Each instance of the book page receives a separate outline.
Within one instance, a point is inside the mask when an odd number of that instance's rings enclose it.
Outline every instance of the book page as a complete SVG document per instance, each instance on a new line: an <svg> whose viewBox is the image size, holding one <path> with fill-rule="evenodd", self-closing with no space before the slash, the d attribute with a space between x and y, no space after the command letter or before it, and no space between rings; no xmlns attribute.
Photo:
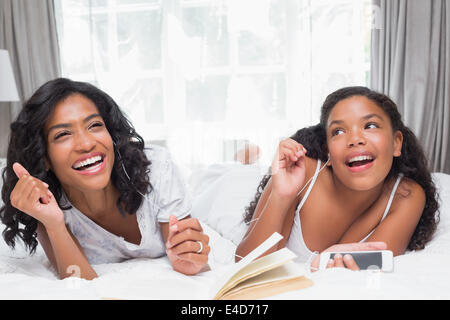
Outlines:
<svg viewBox="0 0 450 320"><path fill-rule="evenodd" d="M252 262L237 272L236 271L235 275L226 283L232 285L250 278L262 273L268 270L273 269L293 259L297 256L293 252L286 248L284 248L279 250Z"/></svg>
<svg viewBox="0 0 450 320"><path fill-rule="evenodd" d="M266 283L296 278L304 276L304 269L302 265L296 264L292 261L288 261L288 262L273 269L262 273L254 277L249 278L246 280L237 284L230 292L236 289L240 290L241 289L252 286L259 285Z"/></svg>
<svg viewBox="0 0 450 320"><path fill-rule="evenodd" d="M244 268L248 265L255 259L272 247L281 240L283 236L276 232L275 232L266 240L237 263L231 266L226 271L219 279L216 283L211 289L211 296L214 297L219 294L219 291L223 291L223 287L235 276L235 274Z"/></svg>

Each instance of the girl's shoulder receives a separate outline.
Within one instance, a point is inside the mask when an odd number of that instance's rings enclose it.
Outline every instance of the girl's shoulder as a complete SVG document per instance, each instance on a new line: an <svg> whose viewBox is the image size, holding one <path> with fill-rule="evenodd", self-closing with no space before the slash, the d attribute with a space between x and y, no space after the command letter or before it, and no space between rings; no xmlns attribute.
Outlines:
<svg viewBox="0 0 450 320"><path fill-rule="evenodd" d="M426 196L425 192L423 188L419 183L412 179L407 177L402 177L400 182L395 193L391 207L393 211L401 207L405 208L408 207L424 207L426 200ZM390 191L394 186L390 187L395 183L396 179L392 179L389 183Z"/></svg>
<svg viewBox="0 0 450 320"><path fill-rule="evenodd" d="M402 197L406 198L410 197L414 197L425 198L425 192L423 188L419 183L412 179L407 177L402 177L397 189L397 194Z"/></svg>

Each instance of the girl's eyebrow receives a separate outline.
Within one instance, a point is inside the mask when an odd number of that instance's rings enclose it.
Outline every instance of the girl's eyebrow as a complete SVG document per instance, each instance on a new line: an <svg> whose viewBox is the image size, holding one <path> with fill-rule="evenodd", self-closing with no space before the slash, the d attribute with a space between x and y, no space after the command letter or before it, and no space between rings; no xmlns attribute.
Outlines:
<svg viewBox="0 0 450 320"><path fill-rule="evenodd" d="M60 123L62 124L57 124L49 128L47 134L49 134L51 130L59 128L67 128L73 126L69 123ZM93 118L97 117L101 117L101 115L97 113L96 114L92 114L87 117L83 120L83 122L87 122Z"/></svg>
<svg viewBox="0 0 450 320"><path fill-rule="evenodd" d="M373 113L371 114L366 115L362 117L361 116L361 120L367 120L373 117L375 117L379 119L380 121L384 121L382 117L377 114ZM330 127L334 124L342 124L346 122L342 120L334 120L330 122L329 127Z"/></svg>

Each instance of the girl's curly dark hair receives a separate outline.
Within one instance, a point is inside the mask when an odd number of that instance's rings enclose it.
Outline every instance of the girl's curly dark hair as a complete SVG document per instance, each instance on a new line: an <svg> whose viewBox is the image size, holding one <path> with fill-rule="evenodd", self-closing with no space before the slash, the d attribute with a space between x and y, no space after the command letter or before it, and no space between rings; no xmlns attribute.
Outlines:
<svg viewBox="0 0 450 320"><path fill-rule="evenodd" d="M417 182L425 191L426 199L424 210L408 245L408 250L414 250L423 249L428 241L430 241L439 221L439 205L437 199L438 195L430 173L428 163L422 148L419 142L413 132L403 124L400 114L395 103L387 96L364 87L346 87L338 90L328 95L322 107L320 121L317 125L298 130L291 138L304 146L307 150L307 156L311 158L318 159L325 162L327 159L327 143L325 130L329 115L334 106L341 100L354 96L363 96L369 99L378 105L390 118L393 132L399 130L403 135L403 143L400 157L394 157L392 167L386 178L396 177L399 173L403 173L405 177L409 178ZM264 176L257 188L257 192L254 199L245 210L244 220L248 225L252 219L257 204L271 176L270 172Z"/></svg>
<svg viewBox="0 0 450 320"><path fill-rule="evenodd" d="M73 94L80 94L91 100L96 106L114 143L115 159L111 175L111 181L120 193L116 204L121 214L134 214L141 205L144 198L138 193L146 194L152 190L148 175L150 162L144 152L144 141L121 111L119 107L109 95L89 83L79 82L64 78L57 78L46 83L40 87L24 105L17 118L10 126L11 130L7 154L7 165L2 171L3 185L1 194L4 205L0 208L0 216L2 223L7 225L2 234L5 242L14 249L17 238L21 238L31 255L35 252L38 243L36 230L38 221L32 217L12 206L10 202L10 195L16 184L18 179L12 168L14 162L18 162L24 166L31 175L47 183L61 209L66 210L72 208L62 200L63 192L60 182L51 170L46 171L45 160L47 153L47 146L43 129L51 114L57 104ZM130 179L128 179L122 167L122 162L125 167Z"/></svg>

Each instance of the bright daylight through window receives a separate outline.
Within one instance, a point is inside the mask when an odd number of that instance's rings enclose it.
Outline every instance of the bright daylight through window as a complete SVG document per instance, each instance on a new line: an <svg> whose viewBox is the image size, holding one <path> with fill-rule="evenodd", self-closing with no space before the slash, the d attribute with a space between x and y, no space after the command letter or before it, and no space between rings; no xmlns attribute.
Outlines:
<svg viewBox="0 0 450 320"><path fill-rule="evenodd" d="M248 142L261 147L261 162L270 163L277 142L302 127L317 124L321 105L327 94L338 88L349 85L368 85L370 65L370 36L372 24L371 0L127 0L60 0L56 2L63 75L72 79L90 82L100 87L115 99L128 116L138 131L146 140L166 144L177 162L191 168L212 163L233 160L234 152Z"/></svg>

